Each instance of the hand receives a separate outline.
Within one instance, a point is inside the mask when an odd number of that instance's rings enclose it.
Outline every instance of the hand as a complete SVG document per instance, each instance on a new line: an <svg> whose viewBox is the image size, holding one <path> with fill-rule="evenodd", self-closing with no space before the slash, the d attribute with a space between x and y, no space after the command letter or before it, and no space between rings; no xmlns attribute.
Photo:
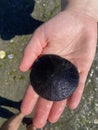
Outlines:
<svg viewBox="0 0 98 130"><path fill-rule="evenodd" d="M96 49L97 37L97 22L91 17L84 14L79 14L76 12L72 12L69 10L67 10L60 13L38 28L33 35L29 43L25 49L23 58L20 66L20 70L24 72L28 70L31 66L37 57L42 54L56 54L67 59L73 63L77 68L79 72L80 77L79 84L76 90L73 94L72 96L65 100L56 102L49 101L38 96L33 89L34 88L30 85L26 91L22 104L21 108L21 112L25 115L27 115L31 113L37 101L36 109L34 115L33 121L33 125L38 128L42 128L45 124L47 120L53 123L57 121L62 113L67 103L70 109L75 109L78 105L82 96L83 91L85 84L86 79L91 66L93 61Z"/></svg>

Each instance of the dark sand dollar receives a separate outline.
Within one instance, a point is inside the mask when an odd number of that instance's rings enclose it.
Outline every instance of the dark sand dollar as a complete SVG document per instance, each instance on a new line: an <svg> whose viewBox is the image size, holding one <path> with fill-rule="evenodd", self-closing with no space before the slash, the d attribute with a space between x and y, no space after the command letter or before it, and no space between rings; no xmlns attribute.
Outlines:
<svg viewBox="0 0 98 130"><path fill-rule="evenodd" d="M67 98L74 92L78 85L79 79L79 75L77 70L75 66L69 61L61 57L56 55L48 54L49 55L44 55L38 58L34 63L31 70L30 77L31 84L36 92L42 97L49 100L54 101L59 101Z"/></svg>

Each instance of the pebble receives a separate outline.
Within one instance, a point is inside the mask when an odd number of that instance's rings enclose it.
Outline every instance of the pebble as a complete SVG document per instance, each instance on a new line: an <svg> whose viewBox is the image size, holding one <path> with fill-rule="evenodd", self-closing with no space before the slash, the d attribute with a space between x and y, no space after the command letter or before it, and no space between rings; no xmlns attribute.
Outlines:
<svg viewBox="0 0 98 130"><path fill-rule="evenodd" d="M98 83L98 77L96 77L96 81L95 81L97 85Z"/></svg>
<svg viewBox="0 0 98 130"><path fill-rule="evenodd" d="M40 3L42 1L40 0L36 0L36 3Z"/></svg>
<svg viewBox="0 0 98 130"><path fill-rule="evenodd" d="M14 54L8 54L8 58L11 59L15 58L14 57Z"/></svg>
<svg viewBox="0 0 98 130"><path fill-rule="evenodd" d="M96 66L96 70L98 70L98 66Z"/></svg>
<svg viewBox="0 0 98 130"><path fill-rule="evenodd" d="M95 106L98 107L98 103L95 103Z"/></svg>
<svg viewBox="0 0 98 130"><path fill-rule="evenodd" d="M45 5L47 4L43 3L43 7L47 6Z"/></svg>
<svg viewBox="0 0 98 130"><path fill-rule="evenodd" d="M98 119L95 119L94 122L94 124L98 124Z"/></svg>
<svg viewBox="0 0 98 130"><path fill-rule="evenodd" d="M12 39L11 38L10 43L13 43L15 41Z"/></svg>
<svg viewBox="0 0 98 130"><path fill-rule="evenodd" d="M6 56L6 52L2 50L0 52L0 59L4 59Z"/></svg>

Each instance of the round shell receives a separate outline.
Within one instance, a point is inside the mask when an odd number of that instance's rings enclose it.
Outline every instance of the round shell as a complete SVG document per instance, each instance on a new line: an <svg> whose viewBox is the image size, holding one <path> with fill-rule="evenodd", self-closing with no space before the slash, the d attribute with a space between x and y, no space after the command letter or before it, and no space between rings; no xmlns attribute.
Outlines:
<svg viewBox="0 0 98 130"><path fill-rule="evenodd" d="M44 55L38 58L33 64L30 75L30 80L31 84L36 92L37 94L46 99L52 101L59 101L68 98L74 92L78 85L79 80L79 76L78 72L76 68L71 62L66 59L56 55L48 54L46 55Z"/></svg>

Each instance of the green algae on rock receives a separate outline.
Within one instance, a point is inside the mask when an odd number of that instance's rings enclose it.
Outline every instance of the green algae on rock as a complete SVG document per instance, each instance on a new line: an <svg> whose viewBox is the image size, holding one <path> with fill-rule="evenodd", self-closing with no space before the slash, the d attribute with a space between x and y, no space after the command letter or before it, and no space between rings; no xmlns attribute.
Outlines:
<svg viewBox="0 0 98 130"><path fill-rule="evenodd" d="M42 97L48 100L55 101L59 101L67 98L74 92L78 85L79 79L79 75L77 70L75 66L69 61L68 60L56 55L48 54L50 55L46 54L48 55L44 55L38 58L34 63L31 70L30 77L31 84L36 92Z"/></svg>

